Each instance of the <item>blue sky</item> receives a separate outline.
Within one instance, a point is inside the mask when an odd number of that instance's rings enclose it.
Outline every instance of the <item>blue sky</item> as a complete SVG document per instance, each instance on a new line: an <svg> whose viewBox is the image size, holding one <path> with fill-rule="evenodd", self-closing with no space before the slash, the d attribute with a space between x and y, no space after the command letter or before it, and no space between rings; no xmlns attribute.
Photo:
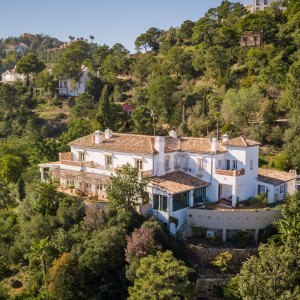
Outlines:
<svg viewBox="0 0 300 300"><path fill-rule="evenodd" d="M0 38L19 35L25 32L34 33L41 33L56 37L63 41L67 40L69 35L88 38L90 34L94 35L96 43L112 45L118 42L122 43L129 50L134 51L134 41L137 36L153 26L163 29L167 29L172 26L178 26L185 20L189 19L194 21L200 18L210 7L214 7L220 4L221 0L119 0L87 0L83 1L75 0L17 0L13 1L1 1L1 17ZM3 24L9 24L7 27Z"/></svg>

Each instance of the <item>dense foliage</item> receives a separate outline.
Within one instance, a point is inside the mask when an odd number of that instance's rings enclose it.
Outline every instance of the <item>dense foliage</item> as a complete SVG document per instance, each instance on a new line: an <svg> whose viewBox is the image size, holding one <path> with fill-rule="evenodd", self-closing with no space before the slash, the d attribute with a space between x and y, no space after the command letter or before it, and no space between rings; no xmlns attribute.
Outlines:
<svg viewBox="0 0 300 300"><path fill-rule="evenodd" d="M115 131L142 134L165 134L172 128L177 129L180 135L200 137L227 133L232 137L241 134L264 143L261 164L284 170L295 169L300 172L300 58L300 6L297 0L283 1L255 14L248 13L242 4L225 1L218 7L211 9L195 23L187 19L180 27L163 30L152 27L137 37L135 44L138 53L132 54L119 43L111 47L94 43L92 34L89 40L69 36L70 42L64 43L50 36L25 34L0 40L0 73L18 66L17 70L27 75L26 83L0 84L0 299L106 299L143 298L147 292L154 299L193 297L188 268L184 264L184 245L175 238L170 237L159 222L142 218L132 211L137 202L136 193L143 199L145 182L137 182L138 171L127 166L114 178L112 190L108 194L114 206L99 211L93 204L85 207L79 199L57 193L55 183L43 184L38 182L38 163L57 160L59 151L68 151L68 142L96 130L109 128ZM226 292L229 298L260 299L295 299L299 293L299 195L294 195L283 211L284 219L277 224L279 232L276 240L260 247L259 254L245 263L240 273L230 284ZM59 97L57 80L70 78L73 84L80 78L82 65L89 67L90 77L86 92L75 98ZM245 31L257 31L263 33L263 43L255 47L240 45L241 37ZM24 43L29 47L22 53L4 50L12 44ZM123 102L135 108L130 117L122 110ZM227 264L226 259L221 258L219 265ZM170 281L161 283L167 276Z"/></svg>

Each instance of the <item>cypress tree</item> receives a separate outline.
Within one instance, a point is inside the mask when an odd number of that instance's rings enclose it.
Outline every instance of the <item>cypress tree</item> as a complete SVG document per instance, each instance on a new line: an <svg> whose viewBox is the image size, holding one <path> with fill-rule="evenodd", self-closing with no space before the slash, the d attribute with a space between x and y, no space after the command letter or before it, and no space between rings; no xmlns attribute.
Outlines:
<svg viewBox="0 0 300 300"><path fill-rule="evenodd" d="M98 107L97 118L97 120L99 124L99 129L102 130L106 130L106 129L111 127L111 115L110 102L108 89L107 85L105 85L102 91Z"/></svg>

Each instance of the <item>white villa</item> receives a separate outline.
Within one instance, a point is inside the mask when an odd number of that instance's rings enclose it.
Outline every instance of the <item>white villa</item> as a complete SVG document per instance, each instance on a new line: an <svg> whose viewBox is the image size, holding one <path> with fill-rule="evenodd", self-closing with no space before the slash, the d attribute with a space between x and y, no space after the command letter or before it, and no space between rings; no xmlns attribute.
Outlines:
<svg viewBox="0 0 300 300"><path fill-rule="evenodd" d="M87 81L89 80L89 70L87 66L82 65L81 70L81 76L78 82L74 82L70 79L60 79L59 81L59 85L58 89L60 97L61 96L70 96L75 97L83 93L85 94Z"/></svg>
<svg viewBox="0 0 300 300"><path fill-rule="evenodd" d="M267 7L271 5L274 0L253 0L253 1L252 5L247 5L247 2L245 2L244 6L249 12L253 13L264 10Z"/></svg>
<svg viewBox="0 0 300 300"><path fill-rule="evenodd" d="M25 52L24 51L28 49L28 47L25 43L22 43L18 44L8 45L4 50L7 54L10 51L15 51L20 55L21 55Z"/></svg>
<svg viewBox="0 0 300 300"><path fill-rule="evenodd" d="M7 83L12 83L18 81L25 81L26 79L26 75L24 74L20 74L16 72L16 67L10 70L7 70L3 73L1 74L2 78L2 81L0 82Z"/></svg>
<svg viewBox="0 0 300 300"><path fill-rule="evenodd" d="M228 135L224 135L222 140L202 138L179 137L173 129L168 136L153 136L113 133L109 128L104 132L98 131L70 142L71 152L59 154L59 161L40 164L41 178L43 182L49 177L60 182L60 189L67 192L71 189L75 193L93 197L99 200L106 199L106 190L110 185L110 176L115 175L115 170L128 163L138 168L141 176L149 176L148 190L150 198L150 208L157 217L168 225L170 217L178 218L178 227L170 226L170 230L174 233L187 223L190 208L200 205L205 201L214 202L223 201L232 209L238 207L246 200L252 199L259 193L265 193L270 204L283 200L285 194L294 192L296 188L296 174L258 168L259 152L259 143L242 137L229 139Z"/></svg>

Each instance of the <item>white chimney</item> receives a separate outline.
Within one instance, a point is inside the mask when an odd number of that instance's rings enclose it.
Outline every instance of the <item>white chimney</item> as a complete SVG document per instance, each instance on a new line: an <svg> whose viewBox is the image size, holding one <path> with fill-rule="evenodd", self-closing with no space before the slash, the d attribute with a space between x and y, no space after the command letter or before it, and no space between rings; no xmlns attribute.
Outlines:
<svg viewBox="0 0 300 300"><path fill-rule="evenodd" d="M101 144L103 141L103 133L99 130L97 130L94 134L94 138L95 144Z"/></svg>
<svg viewBox="0 0 300 300"><path fill-rule="evenodd" d="M106 129L105 132L105 139L110 139L112 136L112 130L108 129Z"/></svg>
<svg viewBox="0 0 300 300"><path fill-rule="evenodd" d="M155 146L154 144L155 149L158 153L155 160L154 170L153 174L157 176L161 176L165 175L165 162L164 164L165 156L165 138L161 136L157 136L156 138L155 136Z"/></svg>
<svg viewBox="0 0 300 300"><path fill-rule="evenodd" d="M230 141L229 140L229 135L227 134L225 134L222 136L223 140L222 138L223 143L226 142Z"/></svg>
<svg viewBox="0 0 300 300"><path fill-rule="evenodd" d="M211 141L211 151L215 153L217 152L218 144L217 138L213 138Z"/></svg>
<svg viewBox="0 0 300 300"><path fill-rule="evenodd" d="M169 133L169 136L175 138L177 138L177 132L175 130L171 130Z"/></svg>

